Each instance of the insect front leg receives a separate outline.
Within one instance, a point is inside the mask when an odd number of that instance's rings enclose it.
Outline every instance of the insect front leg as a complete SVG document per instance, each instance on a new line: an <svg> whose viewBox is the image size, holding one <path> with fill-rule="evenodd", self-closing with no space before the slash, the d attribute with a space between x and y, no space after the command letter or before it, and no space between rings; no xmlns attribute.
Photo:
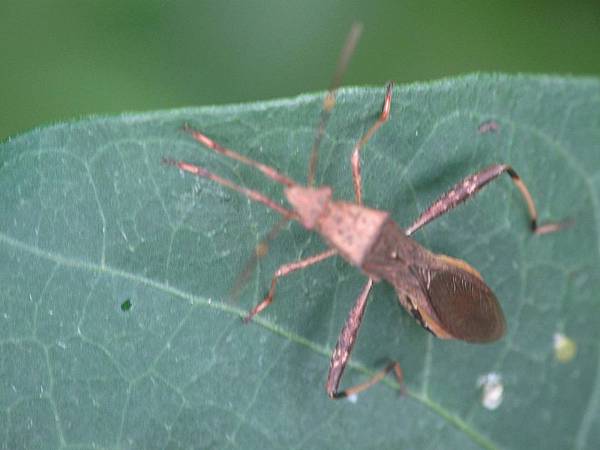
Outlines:
<svg viewBox="0 0 600 450"><path fill-rule="evenodd" d="M338 252L334 249L330 249L323 252L304 259L283 265L278 268L273 277L271 282L271 286L268 293L265 298L252 309L244 319L244 322L248 322L257 314L261 312L273 302L277 282L280 278L290 274L298 270L303 269L320 262L333 256Z"/></svg>
<svg viewBox="0 0 600 450"><path fill-rule="evenodd" d="M387 86L385 99L383 105L381 113L378 119L356 143L351 156L351 163L356 204L362 205L362 185L361 170L360 153L361 151L369 140L375 133L389 118L394 83L390 82Z"/></svg>
<svg viewBox="0 0 600 450"><path fill-rule="evenodd" d="M398 382L402 387L403 381L403 374L400 365L396 362L392 362L383 369L375 374L367 381L341 391L338 391L339 384L355 343L362 320L366 309L368 297L373 284L373 279L369 278L350 313L346 322L338 338L337 344L331 357L329 371L326 386L328 396L333 399L338 399L357 394L367 389L382 380L389 371L394 370Z"/></svg>

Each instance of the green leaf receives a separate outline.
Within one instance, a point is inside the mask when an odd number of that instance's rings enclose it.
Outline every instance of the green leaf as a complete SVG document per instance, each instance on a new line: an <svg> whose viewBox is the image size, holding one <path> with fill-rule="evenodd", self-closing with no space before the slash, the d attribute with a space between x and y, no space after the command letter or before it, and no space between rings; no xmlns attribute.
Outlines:
<svg viewBox="0 0 600 450"><path fill-rule="evenodd" d="M236 302L228 294L257 243L279 219L276 213L220 186L161 164L162 156L190 161L281 201L281 187L249 169L209 151L178 130L186 121L220 142L303 182L323 95L245 105L199 108L91 119L38 129L4 143L0 148L0 448L332 448L463 448L598 448L600 441L600 297L600 228L600 83L597 79L479 75L395 88L390 121L382 127L362 153L365 204L390 211L400 226L408 226L427 205L461 178L495 162L511 163L528 186L538 206L541 222L571 218L575 227L543 237L530 235L525 205L507 176L490 185L475 199L417 232L414 238L433 251L464 259L478 269L499 298L507 317L508 335L493 345L478 345L438 340L422 329L398 304L391 287L381 282L375 288L343 386L360 383L391 359L402 362L408 395L401 397L393 377L359 395L356 401L329 401L324 390L329 355L347 315L366 277L336 257L280 281L275 302L250 325L239 320L265 294L276 267L326 248L318 236L293 223L283 229ZM353 144L376 119L385 93L383 88L342 89L322 145L317 181L333 187L338 198L353 199L349 158ZM501 405L490 411L482 405L478 378L488 373L499 373L504 390ZM572 340L578 350L573 358L556 359L552 341L557 332Z"/></svg>

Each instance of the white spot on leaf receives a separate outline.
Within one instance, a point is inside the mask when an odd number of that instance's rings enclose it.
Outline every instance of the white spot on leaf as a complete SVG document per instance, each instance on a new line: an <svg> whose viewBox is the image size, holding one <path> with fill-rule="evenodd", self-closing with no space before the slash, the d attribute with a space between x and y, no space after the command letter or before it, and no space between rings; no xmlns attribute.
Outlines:
<svg viewBox="0 0 600 450"><path fill-rule="evenodd" d="M497 372L491 372L490 373L480 376L477 382L478 387L483 388L481 402L484 407L489 410L495 410L500 406L503 400L503 394L504 388L501 377Z"/></svg>
<svg viewBox="0 0 600 450"><path fill-rule="evenodd" d="M566 336L561 333L555 333L553 337L554 357L555 355L556 360L562 363L566 363L570 361L575 357L577 350L577 345L573 340Z"/></svg>

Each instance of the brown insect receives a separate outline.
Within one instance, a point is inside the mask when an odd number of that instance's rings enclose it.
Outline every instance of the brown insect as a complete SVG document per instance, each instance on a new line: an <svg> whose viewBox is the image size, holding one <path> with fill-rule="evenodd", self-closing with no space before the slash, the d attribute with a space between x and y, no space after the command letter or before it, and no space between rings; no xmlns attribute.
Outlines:
<svg viewBox="0 0 600 450"><path fill-rule="evenodd" d="M374 282L385 280L394 287L400 303L417 321L420 325L437 337L483 343L497 340L504 334L506 326L504 316L498 301L477 270L464 261L444 255L434 254L409 237L416 231L474 195L489 182L506 172L519 190L528 208L532 231L538 235L559 230L565 224L549 224L538 226L535 204L525 184L510 166L503 164L493 165L462 180L436 201L407 229L400 228L390 217L388 212L363 206L360 153L371 137L389 118L394 84L388 84L381 113L378 119L354 146L351 161L355 199L353 203L334 200L329 186L312 187L316 165L318 144L323 134L326 122L335 102L335 81L334 86L327 95L316 140L311 157L307 187L272 168L244 156L215 142L204 134L189 127L183 127L193 138L207 148L258 170L272 180L284 186L284 194L292 209L288 209L257 191L245 188L202 167L182 161L168 160L163 161L200 177L209 179L263 204L283 216L284 220L299 221L306 229L318 232L330 248L308 258L280 266L273 276L268 294L245 317L246 322L269 306L273 301L277 282L283 277L337 255L342 257L369 277L343 327L332 355L326 386L328 396L335 399L358 393L378 382L392 369L402 386L403 375L399 363L393 362L362 384L340 391L338 387L355 342L366 308L368 296ZM354 28L339 66L343 68L358 36Z"/></svg>

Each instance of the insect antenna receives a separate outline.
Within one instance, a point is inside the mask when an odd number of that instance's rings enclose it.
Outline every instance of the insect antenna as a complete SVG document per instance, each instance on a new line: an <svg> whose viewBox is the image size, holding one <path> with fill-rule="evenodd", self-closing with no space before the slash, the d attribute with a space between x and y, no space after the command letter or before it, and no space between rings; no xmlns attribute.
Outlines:
<svg viewBox="0 0 600 450"><path fill-rule="evenodd" d="M352 26L340 55L334 75L327 94L324 100L320 118L310 156L307 181L307 185L311 186L314 185L319 149L329 118L336 102L336 93L341 83L343 75L346 71L348 64L357 44L362 32L363 27L361 23L355 22Z"/></svg>

